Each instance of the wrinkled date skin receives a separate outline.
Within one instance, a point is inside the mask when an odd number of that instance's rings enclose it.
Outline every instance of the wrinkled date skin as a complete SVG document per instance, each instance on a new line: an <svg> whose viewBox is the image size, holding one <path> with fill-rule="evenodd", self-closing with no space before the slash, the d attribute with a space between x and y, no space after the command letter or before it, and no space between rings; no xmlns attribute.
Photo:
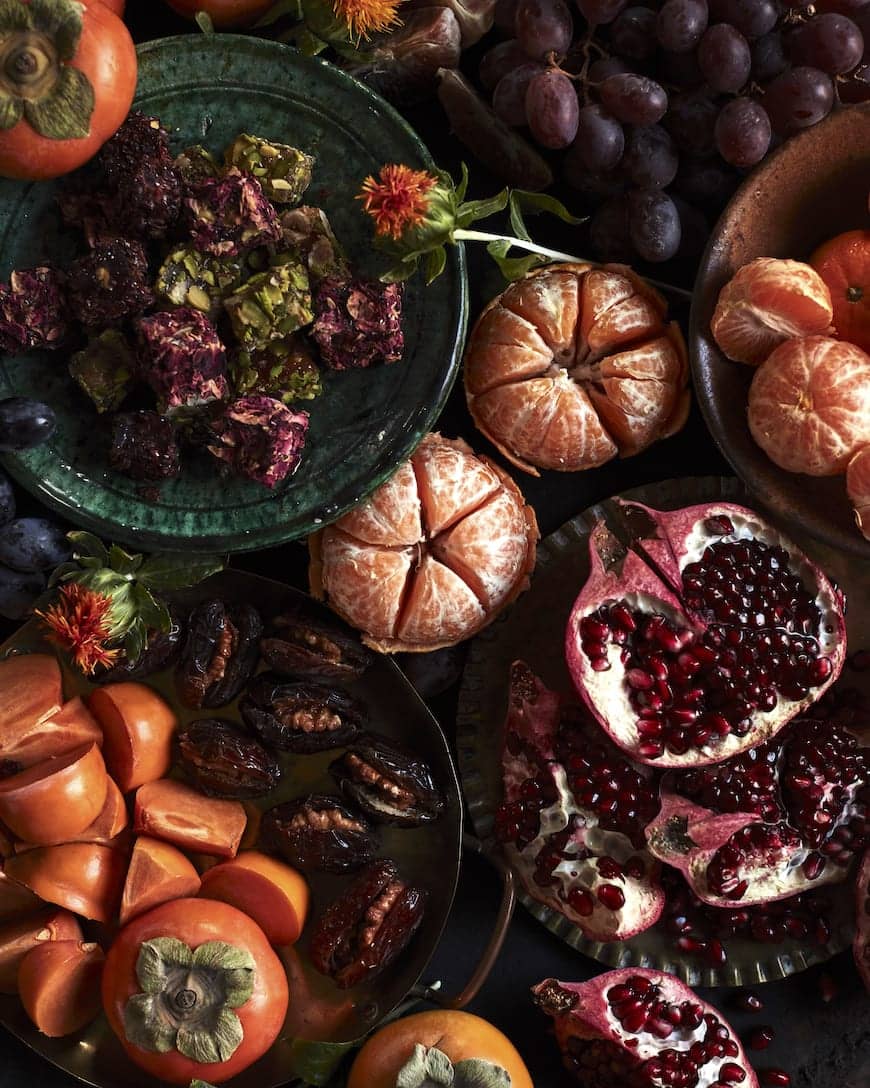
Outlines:
<svg viewBox="0 0 870 1088"><path fill-rule="evenodd" d="M264 796L272 790L281 778L281 768L274 756L258 741L230 722L214 719L202 719L192 723L178 735L180 762L187 776L200 791L211 797L239 800Z"/></svg>
<svg viewBox="0 0 870 1088"><path fill-rule="evenodd" d="M444 808L445 800L435 786L430 769L425 762L402 751L387 739L374 733L364 733L354 742L345 753L330 765L330 770L345 795L376 821L404 826L415 826L436 819Z"/></svg>
<svg viewBox="0 0 870 1088"><path fill-rule="evenodd" d="M365 712L362 704L345 693L312 682L283 680L273 674L264 673L255 678L239 706L244 721L266 743L280 750L304 755L344 746L356 737L363 722Z"/></svg>
<svg viewBox="0 0 870 1088"><path fill-rule="evenodd" d="M148 677L172 664L178 655L184 636L186 623L184 615L173 608L170 612L170 627L168 631L152 633L145 648L136 661L131 663L125 659L95 678L98 683L113 683L123 681L138 681Z"/></svg>
<svg viewBox="0 0 870 1088"><path fill-rule="evenodd" d="M262 624L259 613L250 605L230 605L216 599L199 604L190 614L186 642L176 672L176 680L179 697L185 706L195 709L224 706L237 696L253 673L257 665Z"/></svg>
<svg viewBox="0 0 870 1088"><path fill-rule="evenodd" d="M311 961L316 970L331 977L339 988L347 989L373 977L389 965L404 950L423 919L426 895L424 891L408 884L400 877L394 863L388 859L380 859L364 870L346 892L330 905L313 928L309 949Z"/></svg>
<svg viewBox="0 0 870 1088"><path fill-rule="evenodd" d="M261 655L270 668L282 675L320 680L350 680L359 678L374 660L374 653L366 648L350 630L308 614L302 606L297 610L280 615L273 620L269 630L260 645Z"/></svg>
<svg viewBox="0 0 870 1088"><path fill-rule="evenodd" d="M305 872L318 871L341 873L353 871L370 862L378 847L377 837L365 819L334 797L323 795L310 795L274 807L264 814L260 831L261 842L268 848L278 853L292 866Z"/></svg>

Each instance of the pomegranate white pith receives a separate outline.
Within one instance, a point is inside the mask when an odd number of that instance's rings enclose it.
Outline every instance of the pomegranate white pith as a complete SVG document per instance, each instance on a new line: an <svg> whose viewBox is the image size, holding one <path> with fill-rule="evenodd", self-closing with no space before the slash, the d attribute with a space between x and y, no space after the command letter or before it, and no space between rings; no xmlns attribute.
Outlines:
<svg viewBox="0 0 870 1088"><path fill-rule="evenodd" d="M552 1018L565 1066L585 1088L671 1088L716 1088L740 1085L744 1088L758 1088L758 1080L733 1029L716 1009L700 999L690 988L671 975L649 969L632 968L607 972L584 983L567 983L548 978L533 988L533 999Z"/></svg>
<svg viewBox="0 0 870 1088"><path fill-rule="evenodd" d="M575 686L605 731L633 758L662 768L716 763L770 739L795 715L818 699L839 676L845 656L846 637L842 601L826 576L790 541L751 510L729 503L710 503L668 513L625 502L620 505L633 540L627 552L601 522L590 536L590 573L568 619L565 655Z"/></svg>

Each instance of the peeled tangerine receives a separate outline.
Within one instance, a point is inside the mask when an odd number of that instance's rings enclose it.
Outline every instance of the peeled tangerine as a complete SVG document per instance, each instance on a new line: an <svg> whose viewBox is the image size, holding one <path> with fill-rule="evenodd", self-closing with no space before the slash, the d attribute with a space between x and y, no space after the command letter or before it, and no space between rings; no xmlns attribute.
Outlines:
<svg viewBox="0 0 870 1088"><path fill-rule="evenodd" d="M850 460L857 451L870 443L870 356L854 345L820 336L788 340L775 349L754 376L750 387L748 419L753 438L775 464L788 471L828 477L845 472Z"/></svg>
<svg viewBox="0 0 870 1088"><path fill-rule="evenodd" d="M824 334L830 331L833 309L830 291L818 273L807 264L791 260L760 257L741 267L720 293L711 322L711 331L718 346L728 358L755 366L760 365L778 345L791 338Z"/></svg>
<svg viewBox="0 0 870 1088"><path fill-rule="evenodd" d="M364 503L309 540L311 563L309 575L313 595L325 599L336 613L363 632L363 641L381 652L428 651L452 645L477 633L527 587L539 533L534 514L509 476L486 458L476 456L462 440L448 440L435 433L426 436L413 456Z"/></svg>
<svg viewBox="0 0 870 1088"><path fill-rule="evenodd" d="M464 361L465 386L469 409L477 427L517 467L535 476L540 468L573 472L601 465L615 456L630 456L677 432L686 421L689 406L688 373L684 341L676 323L665 324L666 303L662 297L626 267L559 264L534 270L489 303L472 332Z"/></svg>
<svg viewBox="0 0 870 1088"><path fill-rule="evenodd" d="M847 493L854 508L856 521L861 531L866 537L870 538L870 445L862 448L850 461L847 467L846 476Z"/></svg>

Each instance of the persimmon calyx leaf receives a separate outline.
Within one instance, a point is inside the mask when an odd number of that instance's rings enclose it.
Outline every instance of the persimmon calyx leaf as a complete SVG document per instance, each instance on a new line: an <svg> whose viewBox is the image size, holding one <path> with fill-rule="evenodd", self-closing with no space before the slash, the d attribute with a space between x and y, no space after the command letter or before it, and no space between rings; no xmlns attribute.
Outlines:
<svg viewBox="0 0 870 1088"><path fill-rule="evenodd" d="M467 1059L454 1064L447 1055L435 1047L426 1047L418 1043L410 1057L397 1075L395 1088L511 1088L511 1077L504 1068L494 1063L481 1059Z"/></svg>

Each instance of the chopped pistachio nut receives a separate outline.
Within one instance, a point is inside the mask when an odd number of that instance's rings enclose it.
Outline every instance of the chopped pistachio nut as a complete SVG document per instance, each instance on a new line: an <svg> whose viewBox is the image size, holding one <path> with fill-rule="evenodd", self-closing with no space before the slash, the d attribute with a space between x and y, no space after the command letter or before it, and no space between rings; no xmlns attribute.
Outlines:
<svg viewBox="0 0 870 1088"><path fill-rule="evenodd" d="M301 261L306 265L311 279L316 282L328 275L349 275L350 270L347 258L334 234L325 212L321 209L313 206L302 205L282 213L279 219L285 248L291 258Z"/></svg>
<svg viewBox="0 0 870 1088"><path fill-rule="evenodd" d="M210 152L204 147L200 145L193 145L181 151L174 161L175 168L185 184L195 183L209 177L219 177L222 172L222 167Z"/></svg>
<svg viewBox="0 0 870 1088"><path fill-rule="evenodd" d="M124 336L118 330L108 329L89 341L84 349L72 355L68 365L70 374L95 405L97 413L117 410L134 384L136 361L134 353Z"/></svg>
<svg viewBox="0 0 870 1088"><path fill-rule="evenodd" d="M276 143L247 134L240 134L225 151L225 163L251 174L259 181L267 197L278 203L298 204L311 181L315 158L289 145Z"/></svg>
<svg viewBox="0 0 870 1088"><path fill-rule="evenodd" d="M175 305L193 307L214 318L219 314L223 299L236 288L242 277L240 264L237 260L217 257L200 251L190 245L183 245L172 251L161 266L155 285L155 293Z"/></svg>
<svg viewBox="0 0 870 1088"><path fill-rule="evenodd" d="M264 347L271 341L283 338L313 321L312 303L307 272L300 263L290 262L270 269L251 278L224 302L240 347L251 352Z"/></svg>
<svg viewBox="0 0 870 1088"><path fill-rule="evenodd" d="M311 400L322 392L320 372L301 334L295 333L284 339L272 341L264 348L253 352L241 351L231 365L231 376L237 395L260 394L288 403L299 400Z"/></svg>

